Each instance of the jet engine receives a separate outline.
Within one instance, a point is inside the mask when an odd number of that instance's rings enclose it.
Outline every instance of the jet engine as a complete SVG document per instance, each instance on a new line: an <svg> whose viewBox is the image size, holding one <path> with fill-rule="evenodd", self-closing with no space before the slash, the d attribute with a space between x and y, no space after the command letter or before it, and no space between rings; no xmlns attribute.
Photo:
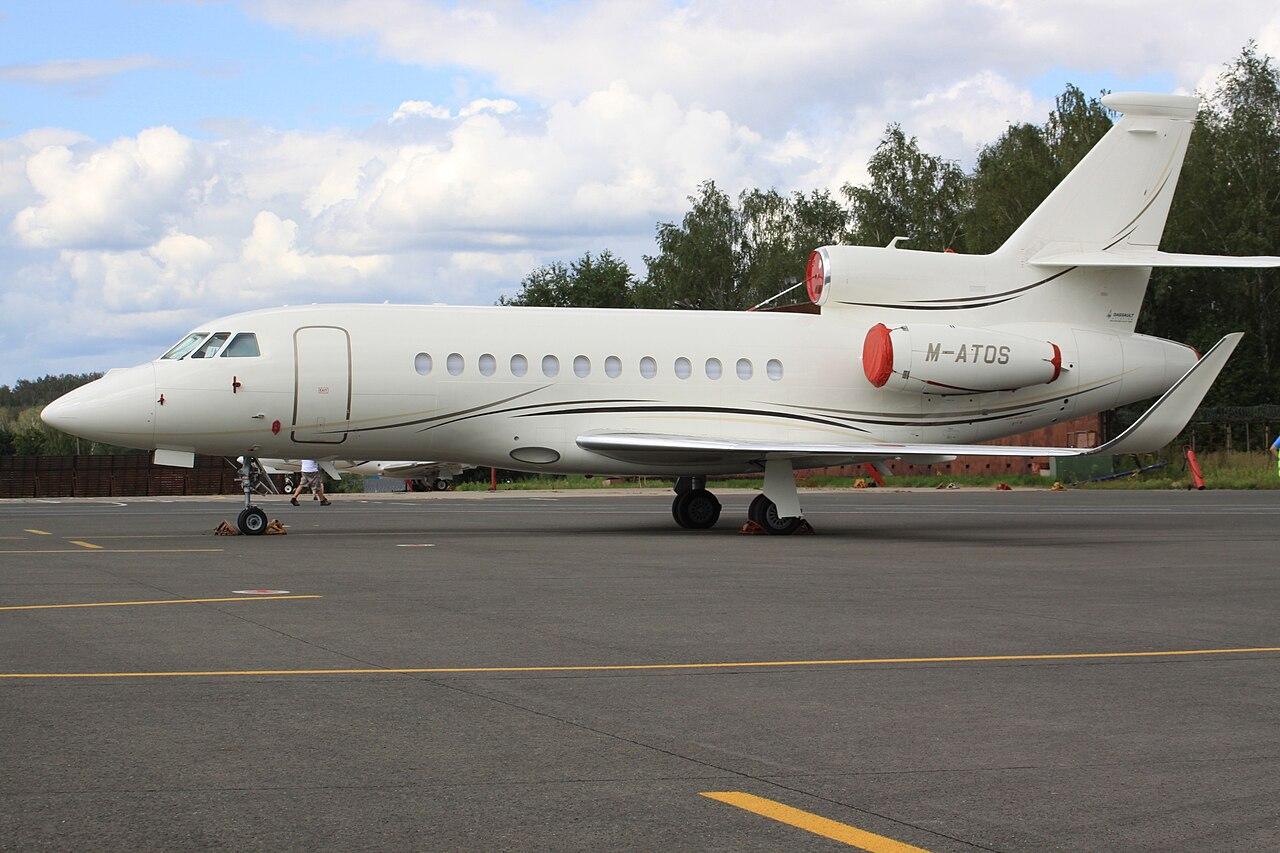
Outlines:
<svg viewBox="0 0 1280 853"><path fill-rule="evenodd" d="M1063 371L1061 350L1057 344L1006 332L938 324L910 324L890 328L881 322L871 328L865 337L862 358L865 375L873 386L929 394L953 395L1015 390L1024 387L1055 382Z"/></svg>

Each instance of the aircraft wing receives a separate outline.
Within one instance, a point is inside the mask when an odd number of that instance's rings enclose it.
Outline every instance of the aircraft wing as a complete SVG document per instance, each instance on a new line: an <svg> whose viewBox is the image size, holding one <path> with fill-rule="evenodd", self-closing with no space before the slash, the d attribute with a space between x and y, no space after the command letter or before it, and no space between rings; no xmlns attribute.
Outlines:
<svg viewBox="0 0 1280 853"><path fill-rule="evenodd" d="M713 473L717 464L736 465L762 463L768 459L788 459L803 462L805 467L900 460L921 465L949 461L958 455L1033 457L1063 457L1152 452L1163 448L1182 431L1241 339L1242 333L1231 333L1219 341L1130 427L1114 439L1094 448L1073 448L989 445L866 443L804 443L750 439L739 440L644 433L590 433L576 439L579 447L621 462L667 466L705 466Z"/></svg>
<svg viewBox="0 0 1280 853"><path fill-rule="evenodd" d="M407 461L405 462L388 462L382 464L382 473L387 476L411 478L422 478L453 477L475 466L456 463L425 461Z"/></svg>
<svg viewBox="0 0 1280 853"><path fill-rule="evenodd" d="M1226 256L1168 253L1154 250L1125 251L1092 251L1059 253L1031 259L1028 264L1039 267L1147 267L1220 268L1259 268L1280 267L1280 256Z"/></svg>

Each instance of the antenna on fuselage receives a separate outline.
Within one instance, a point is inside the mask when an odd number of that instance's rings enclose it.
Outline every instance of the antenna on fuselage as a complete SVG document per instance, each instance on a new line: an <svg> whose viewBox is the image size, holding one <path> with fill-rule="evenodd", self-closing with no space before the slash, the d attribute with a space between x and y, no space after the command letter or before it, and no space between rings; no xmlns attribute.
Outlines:
<svg viewBox="0 0 1280 853"><path fill-rule="evenodd" d="M804 281L796 281L795 283L771 297L745 310L754 311L796 289L802 285Z"/></svg>

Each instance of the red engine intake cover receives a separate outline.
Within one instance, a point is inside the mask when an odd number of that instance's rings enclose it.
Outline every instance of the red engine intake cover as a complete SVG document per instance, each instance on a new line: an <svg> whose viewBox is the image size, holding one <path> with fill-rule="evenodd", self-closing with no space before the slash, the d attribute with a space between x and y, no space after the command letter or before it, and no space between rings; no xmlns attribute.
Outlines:
<svg viewBox="0 0 1280 853"><path fill-rule="evenodd" d="M869 330L864 341L862 358L865 375L874 387L882 387L887 383L893 372L893 347L889 328L882 323L878 323Z"/></svg>

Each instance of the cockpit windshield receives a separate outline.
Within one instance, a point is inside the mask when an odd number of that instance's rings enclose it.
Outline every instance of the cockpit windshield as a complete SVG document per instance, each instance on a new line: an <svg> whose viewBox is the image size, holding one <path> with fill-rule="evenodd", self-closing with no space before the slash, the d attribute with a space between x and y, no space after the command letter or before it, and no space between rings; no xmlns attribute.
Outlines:
<svg viewBox="0 0 1280 853"><path fill-rule="evenodd" d="M242 332L236 335L220 355L224 357L258 357L260 353L255 333Z"/></svg>
<svg viewBox="0 0 1280 853"><path fill-rule="evenodd" d="M196 332L190 334L163 355L160 359L176 360L181 359L192 351L208 334L207 332Z"/></svg>
<svg viewBox="0 0 1280 853"><path fill-rule="evenodd" d="M189 357L193 359L206 358L213 358L230 335L230 332L217 332L209 337L206 341L193 351Z"/></svg>

